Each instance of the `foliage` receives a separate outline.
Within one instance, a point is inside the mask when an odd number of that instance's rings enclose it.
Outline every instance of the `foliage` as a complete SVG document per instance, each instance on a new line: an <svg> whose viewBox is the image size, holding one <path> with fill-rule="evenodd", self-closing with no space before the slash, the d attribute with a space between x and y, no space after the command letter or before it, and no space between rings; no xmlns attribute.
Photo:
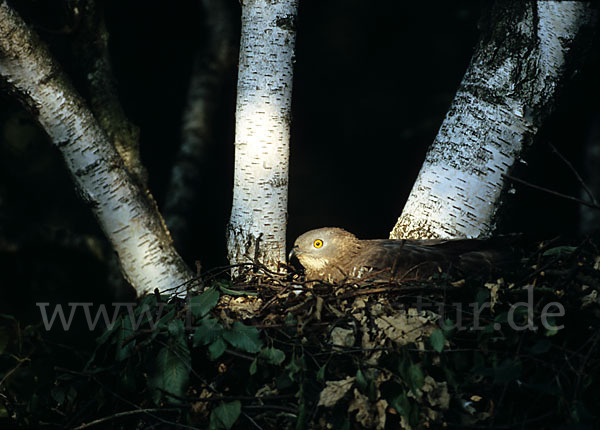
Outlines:
<svg viewBox="0 0 600 430"><path fill-rule="evenodd" d="M0 422L32 427L43 422L73 428L100 418L122 429L158 425L216 429L249 428L255 424L263 428L346 428L521 427L593 426L598 423L599 379L599 324L600 256L593 244L585 243L577 247L540 247L528 256L518 270L498 280L452 279L443 274L428 282L393 285L305 285L299 279L268 278L254 284L235 284L220 280L186 301L167 302L165 296L150 295L120 313L112 327L99 334L91 351L77 351L77 360L67 361L38 325L21 328L17 319L3 314L0 331L1 389ZM563 317L557 310L557 304L566 309Z"/></svg>

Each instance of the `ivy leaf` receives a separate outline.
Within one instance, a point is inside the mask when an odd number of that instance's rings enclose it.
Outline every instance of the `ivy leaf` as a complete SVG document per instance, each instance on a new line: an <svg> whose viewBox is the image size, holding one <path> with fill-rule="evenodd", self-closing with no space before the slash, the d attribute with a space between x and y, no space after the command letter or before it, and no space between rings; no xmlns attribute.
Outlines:
<svg viewBox="0 0 600 430"><path fill-rule="evenodd" d="M278 366L282 364L285 359L285 353L279 349L272 347L267 348L263 348L260 352L260 357L268 363L274 365Z"/></svg>
<svg viewBox="0 0 600 430"><path fill-rule="evenodd" d="M220 405L213 409L210 416L209 430L221 430L225 429L227 430L231 429L239 417L241 410L241 402L237 400L229 403L220 402Z"/></svg>
<svg viewBox="0 0 600 430"><path fill-rule="evenodd" d="M195 318L200 318L204 316L211 310L215 307L220 297L220 293L214 288L209 288L201 294L191 298L189 303L190 309Z"/></svg>
<svg viewBox="0 0 600 430"><path fill-rule="evenodd" d="M215 342L215 340L221 337L224 331L222 326L214 317L208 316L200 320L198 327L196 327L193 339L193 346L196 347L199 345L207 345Z"/></svg>
<svg viewBox="0 0 600 430"><path fill-rule="evenodd" d="M439 329L436 329L431 333L429 341L436 352L441 353L444 347L445 341L445 337L443 332Z"/></svg>
<svg viewBox="0 0 600 430"><path fill-rule="evenodd" d="M184 396L188 386L189 377L191 362L189 351L186 345L178 344L176 351L164 346L158 353L154 365L153 371L149 378L148 383L150 387L154 388L153 399L157 405L165 392L173 394L173 398L169 398L170 401L175 401Z"/></svg>
<svg viewBox="0 0 600 430"><path fill-rule="evenodd" d="M259 332L255 327L247 326L242 323L235 321L231 328L223 332L223 338L234 347L250 353L255 353L259 351L262 346L262 342L259 336Z"/></svg>

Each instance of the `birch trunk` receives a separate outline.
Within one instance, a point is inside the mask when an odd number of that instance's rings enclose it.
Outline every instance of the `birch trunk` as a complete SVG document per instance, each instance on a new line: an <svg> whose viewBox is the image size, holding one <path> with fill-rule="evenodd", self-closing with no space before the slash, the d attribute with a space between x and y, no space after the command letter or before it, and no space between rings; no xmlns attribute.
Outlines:
<svg viewBox="0 0 600 430"><path fill-rule="evenodd" d="M556 95L576 47L588 41L596 14L588 1L565 1L503 0L494 2L489 15L489 23L482 22L484 29L473 57L445 119L429 151L399 220L390 234L390 238L447 238L488 236L496 227L497 215L506 185L503 177L521 157L523 150L530 146L537 131L552 109Z"/></svg>
<svg viewBox="0 0 600 430"><path fill-rule="evenodd" d="M278 263L285 261L288 183L288 170L293 58L295 41L295 21L297 10L297 0L243 0L242 5L242 24L237 95L235 144L235 166L232 211L228 228L228 256L231 264L259 262L274 270L278 269Z"/></svg>
<svg viewBox="0 0 600 430"><path fill-rule="evenodd" d="M18 15L3 1L0 5L0 75L10 89L33 114L62 154L82 197L91 208L118 255L126 278L139 294L151 292L155 289L185 289L184 284L194 277L172 246L169 235L148 191L143 192L135 185L125 167L123 161L82 99L71 86L63 72L36 35L32 33Z"/></svg>

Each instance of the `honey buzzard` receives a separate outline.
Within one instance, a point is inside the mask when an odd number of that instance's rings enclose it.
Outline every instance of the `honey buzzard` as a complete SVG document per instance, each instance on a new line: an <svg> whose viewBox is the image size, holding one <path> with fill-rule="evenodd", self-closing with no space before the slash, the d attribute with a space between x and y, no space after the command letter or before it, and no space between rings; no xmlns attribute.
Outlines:
<svg viewBox="0 0 600 430"><path fill-rule="evenodd" d="M327 227L308 231L297 238L290 253L290 260L295 256L304 268L306 280L318 280L333 283L357 280L411 280L426 279L436 273L452 270L471 273L475 275L488 274L507 260L506 253L498 249L497 244L490 240L466 239L444 240L399 240L387 239L361 240L352 234L340 228Z"/></svg>

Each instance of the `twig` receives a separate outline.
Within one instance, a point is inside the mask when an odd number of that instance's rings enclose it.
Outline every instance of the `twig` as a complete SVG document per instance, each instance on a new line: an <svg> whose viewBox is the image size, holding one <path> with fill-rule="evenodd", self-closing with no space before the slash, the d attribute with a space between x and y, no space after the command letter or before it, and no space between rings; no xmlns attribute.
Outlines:
<svg viewBox="0 0 600 430"><path fill-rule="evenodd" d="M600 209L600 205L592 202L588 202L584 200L552 190L542 187L519 178L517 178L507 174L501 174L504 178L520 183L534 189L548 193L565 199L570 200L583 205L596 209Z"/></svg>
<svg viewBox="0 0 600 430"><path fill-rule="evenodd" d="M236 400L245 401L257 400L264 401L272 401L289 399L295 397L295 394L281 394L283 395L267 396L260 397L254 396L218 396L202 398L195 398L193 402L216 402L220 401L229 402Z"/></svg>
<svg viewBox="0 0 600 430"><path fill-rule="evenodd" d="M242 411L242 415L250 421L257 429L262 430L264 429L258 424L258 423L247 414L246 413Z"/></svg>
<svg viewBox="0 0 600 430"><path fill-rule="evenodd" d="M177 412L181 409L172 408L168 409L153 408L149 409L139 409L127 411L116 413L112 415L97 419L86 424L81 425L73 428L72 430L80 430L88 428L109 421L123 417L128 416L139 414L148 414L160 412Z"/></svg>
<svg viewBox="0 0 600 430"><path fill-rule="evenodd" d="M554 153L565 163L574 174L577 179L584 190L590 199L594 204L598 204L598 203L593 193L578 172L574 167L571 162L564 157L557 149L552 143L548 142L548 144L551 148Z"/></svg>
<svg viewBox="0 0 600 430"><path fill-rule="evenodd" d="M19 359L17 357L18 363L16 366L6 373L4 377L0 381L0 387L2 386L6 379L8 379L24 362L29 361L30 361L30 357L25 357L27 358Z"/></svg>

